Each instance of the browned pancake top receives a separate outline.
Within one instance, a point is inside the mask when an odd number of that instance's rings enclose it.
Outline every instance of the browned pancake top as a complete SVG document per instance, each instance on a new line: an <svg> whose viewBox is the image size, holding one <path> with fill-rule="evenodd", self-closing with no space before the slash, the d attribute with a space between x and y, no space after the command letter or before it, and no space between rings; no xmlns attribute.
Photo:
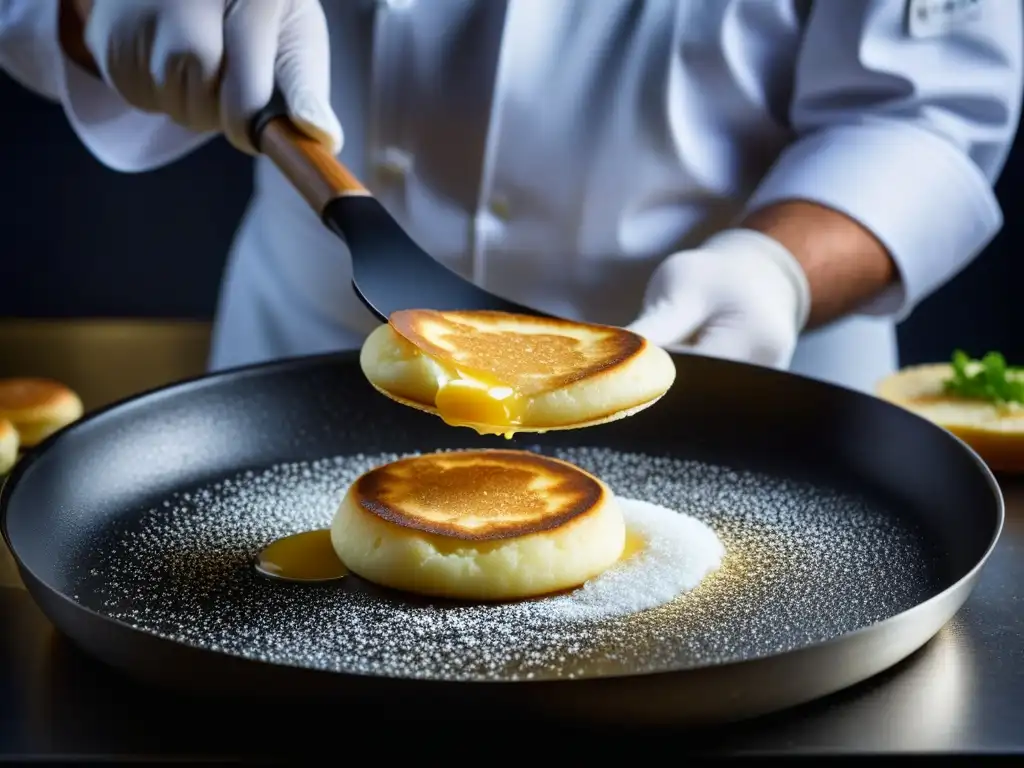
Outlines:
<svg viewBox="0 0 1024 768"><path fill-rule="evenodd" d="M70 392L67 387L59 382L47 379L37 378L9 378L0 380L0 412L14 412L47 407L58 403L69 396Z"/></svg>
<svg viewBox="0 0 1024 768"><path fill-rule="evenodd" d="M603 500L604 488L593 476L566 462L526 452L509 450L483 450L430 454L398 460L370 471L356 481L353 492L358 504L364 509L392 523L421 531L460 539L480 541L512 538L557 528L592 510Z"/></svg>
<svg viewBox="0 0 1024 768"><path fill-rule="evenodd" d="M637 334L615 327L490 311L401 310L392 314L388 322L398 334L423 352L443 363L455 366L468 373L513 387L522 394L531 395L559 388L609 370L626 362L642 350L646 342Z"/></svg>

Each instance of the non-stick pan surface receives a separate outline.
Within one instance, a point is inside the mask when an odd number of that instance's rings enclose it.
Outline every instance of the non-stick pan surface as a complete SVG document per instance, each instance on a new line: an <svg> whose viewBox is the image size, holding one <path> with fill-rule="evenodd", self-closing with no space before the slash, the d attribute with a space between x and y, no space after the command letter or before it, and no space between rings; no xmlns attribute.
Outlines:
<svg viewBox="0 0 1024 768"><path fill-rule="evenodd" d="M902 660L929 639L965 601L1002 527L1002 500L993 478L976 456L954 437L908 412L870 397L784 373L698 357L675 356L679 379L664 400L636 416L601 427L517 438L511 445L561 456L601 475L619 495L655 502L699 518L714 528L728 550L722 567L696 590L663 608L595 621L552 617L535 603L482 607L403 598L352 578L332 585L295 585L263 579L250 567L254 552L278 536L328 524L349 481L371 466L409 452L510 445L504 440L446 426L438 419L395 404L374 392L359 371L356 353L292 360L209 376L141 396L82 420L24 459L2 491L3 530L29 591L56 626L90 653L146 681L218 692L323 694L404 701L406 711L492 716L501 711L589 720L695 723L744 717L807 701L860 681Z"/></svg>

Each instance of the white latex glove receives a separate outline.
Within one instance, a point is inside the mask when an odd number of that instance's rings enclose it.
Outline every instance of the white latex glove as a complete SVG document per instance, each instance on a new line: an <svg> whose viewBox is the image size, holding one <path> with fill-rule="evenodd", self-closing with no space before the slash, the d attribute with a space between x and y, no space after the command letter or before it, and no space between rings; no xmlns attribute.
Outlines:
<svg viewBox="0 0 1024 768"><path fill-rule="evenodd" d="M166 114L182 126L200 132L222 131L233 145L246 152L253 153L247 131L250 117L268 103L276 82L288 105L292 119L300 129L339 152L343 132L330 104L330 61L328 31L319 0L94 0L85 30L85 41L107 83L134 107L147 112Z"/></svg>
<svg viewBox="0 0 1024 768"><path fill-rule="evenodd" d="M641 314L628 328L660 346L681 348L705 355L782 368L789 366L800 333L806 324L810 305L810 291L803 269L785 247L770 237L751 230L732 229L711 237L701 248L677 253L667 258L654 272L648 284Z"/></svg>

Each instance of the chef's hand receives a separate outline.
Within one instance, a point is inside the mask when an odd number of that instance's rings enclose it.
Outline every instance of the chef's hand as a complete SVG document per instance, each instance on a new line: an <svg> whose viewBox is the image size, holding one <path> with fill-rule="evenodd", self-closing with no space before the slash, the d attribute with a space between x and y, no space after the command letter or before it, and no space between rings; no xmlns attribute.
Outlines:
<svg viewBox="0 0 1024 768"><path fill-rule="evenodd" d="M329 102L330 62L327 26L319 0L93 0L79 5L87 14L85 42L107 83L134 107L149 112L166 114L183 126L198 132L223 131L229 141L241 150L253 153L246 129L250 117L269 101L276 83L281 90L296 126L338 152L342 142L342 130Z"/></svg>
<svg viewBox="0 0 1024 768"><path fill-rule="evenodd" d="M806 324L810 305L810 292L803 269L785 247L767 236L751 230L734 229L717 234L698 249L680 252L668 257L654 272L648 284L641 315L628 328L663 348L680 346L700 354L781 368L789 365L800 333Z"/></svg>

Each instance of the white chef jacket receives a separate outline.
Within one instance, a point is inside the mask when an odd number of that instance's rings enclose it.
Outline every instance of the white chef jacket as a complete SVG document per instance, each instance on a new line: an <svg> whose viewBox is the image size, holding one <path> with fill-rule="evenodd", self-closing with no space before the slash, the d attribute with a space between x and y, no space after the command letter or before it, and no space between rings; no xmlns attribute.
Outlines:
<svg viewBox="0 0 1024 768"><path fill-rule="evenodd" d="M345 133L341 157L430 254L491 292L562 316L625 325L637 315L646 279L663 258L738 220L746 210L787 199L806 199L842 211L874 233L893 255L901 283L855 315L802 336L791 369L865 391L897 365L895 323L978 254L1002 225L1001 212L992 190L1018 126L1022 85L1022 2L1018 0L531 0L334 0L324 3L332 44L332 99ZM255 163L255 192L231 252L219 304L212 368L357 346L377 322L352 293L347 251L264 157ZM57 0L0 0L0 66L31 89L60 102L81 142L103 163L119 171L141 172L172 162L211 138L182 129L163 116L140 113L62 56L57 37Z"/></svg>

